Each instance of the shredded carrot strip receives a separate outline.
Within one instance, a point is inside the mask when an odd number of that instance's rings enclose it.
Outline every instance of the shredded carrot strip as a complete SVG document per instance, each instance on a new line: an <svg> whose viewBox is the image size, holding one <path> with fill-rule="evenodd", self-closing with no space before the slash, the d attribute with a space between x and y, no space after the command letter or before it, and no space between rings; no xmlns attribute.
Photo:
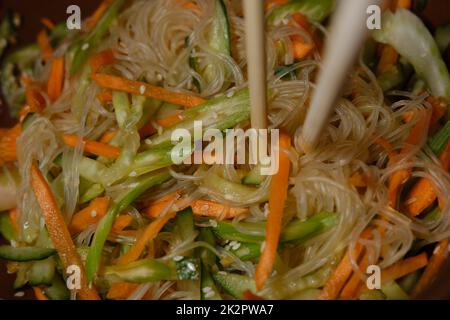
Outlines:
<svg viewBox="0 0 450 320"><path fill-rule="evenodd" d="M94 74L90 76L99 86L110 89L141 95L170 103L187 107L191 107L199 105L205 102L205 99L195 96L174 92L163 88L154 86L143 82L135 81L115 76L104 74Z"/></svg>
<svg viewBox="0 0 450 320"><path fill-rule="evenodd" d="M336 268L333 273L327 281L320 295L319 294L319 299L328 300L332 300L337 298L340 292L344 286L351 275L353 271L350 254L358 261L363 251L363 246L358 242L355 246L352 254L349 248L343 258ZM372 228L368 228L361 234L361 239L365 239L369 238L373 230Z"/></svg>
<svg viewBox="0 0 450 320"><path fill-rule="evenodd" d="M158 235L162 228L166 225L168 221L175 217L176 213L172 211L165 214L165 215L158 218L148 225L141 236L137 240L127 253L121 256L117 261L117 265L125 265L135 261L139 259L148 243L150 243Z"/></svg>
<svg viewBox="0 0 450 320"><path fill-rule="evenodd" d="M427 208L436 200L437 194L431 181L425 178L420 178L418 182L412 187L407 196L405 202L405 207L408 213L413 216L417 216L423 212ZM448 171L450 168L450 140L445 149L439 158L445 170Z"/></svg>
<svg viewBox="0 0 450 320"><path fill-rule="evenodd" d="M191 206L194 215L198 216L211 217L216 218L220 220L227 220L235 218L235 217L247 214L250 210L247 208L237 208L224 205L218 203L213 201L199 199L187 204L182 208L179 207L179 209L183 209L189 206ZM174 192L164 197L151 205L144 210L147 216L154 218L158 217L161 212L172 202L178 197L180 196L179 192ZM174 203L177 204L183 200L182 198Z"/></svg>
<svg viewBox="0 0 450 320"><path fill-rule="evenodd" d="M382 277L382 283L389 283L424 267L428 264L428 259L426 253L423 253L416 256L404 259L385 269L381 271Z"/></svg>
<svg viewBox="0 0 450 320"><path fill-rule="evenodd" d="M349 180L350 184L354 186L354 187L361 188L367 187L368 183L368 177L363 173L359 171L358 171L353 174L352 175Z"/></svg>
<svg viewBox="0 0 450 320"><path fill-rule="evenodd" d="M42 29L42 31L38 33L37 40L37 42L41 50L42 56L44 60L44 61L48 61L51 57L53 54L53 49L51 45L49 37L46 31Z"/></svg>
<svg viewBox="0 0 450 320"><path fill-rule="evenodd" d="M156 120L157 124L165 128L173 126L179 123L184 120L183 119L182 112L180 111L175 114L176 115L171 116L161 119Z"/></svg>
<svg viewBox="0 0 450 320"><path fill-rule="evenodd" d="M130 283L114 283L110 288L107 295L107 298L111 300L124 300L128 298L137 288L139 286L138 284Z"/></svg>
<svg viewBox="0 0 450 320"><path fill-rule="evenodd" d="M289 181L290 161L286 153L283 152L283 149L289 149L291 145L290 136L284 133L280 133L280 140L279 163L279 170L272 178L269 194L269 213L267 221L265 244L256 268L255 276L256 288L260 291L272 272L282 227L282 222L284 207L287 196Z"/></svg>
<svg viewBox="0 0 450 320"><path fill-rule="evenodd" d="M12 162L17 160L17 156L16 141L19 136L21 132L21 123L15 125L13 128L7 129L4 133L0 138L0 165L8 162Z"/></svg>
<svg viewBox="0 0 450 320"><path fill-rule="evenodd" d="M408 153L415 146L421 144L428 134L429 125L431 117L431 110L421 110L419 116L419 120L411 130L410 134L406 140L406 147L403 148L398 155L392 158L390 162L394 163L400 159L403 155ZM389 179L388 184L388 205L393 208L396 208L399 194L401 188L404 184L410 177L412 173L412 168L408 168L400 170L393 173Z"/></svg>
<svg viewBox="0 0 450 320"><path fill-rule="evenodd" d="M431 96L427 98L427 100L431 105L433 109L433 110L430 122L430 134L432 134L437 130L439 122L447 113L447 111L449 107L448 102L443 98L438 98Z"/></svg>
<svg viewBox="0 0 450 320"><path fill-rule="evenodd" d="M31 169L30 178L32 190L33 190L45 221L49 235L55 248L57 251L64 267L75 265L79 267L81 279L80 278L81 287L77 292L80 299L85 300L98 300L100 299L95 289L89 287L86 280L86 276L83 263L77 251L60 210L53 195L50 187L37 165L33 162Z"/></svg>
<svg viewBox="0 0 450 320"><path fill-rule="evenodd" d="M396 8L398 9L401 8L406 9L410 9L411 7L411 0L397 0Z"/></svg>
<svg viewBox="0 0 450 320"><path fill-rule="evenodd" d="M86 23L86 27L89 29L91 29L96 25L103 15L107 9L113 1L114 0L103 0L101 3L94 12L91 17L90 16Z"/></svg>
<svg viewBox="0 0 450 320"><path fill-rule="evenodd" d="M222 219L232 219L238 216L248 214L249 210L248 208L234 208L216 203L216 202L205 200L197 200L192 203L192 208L194 215L200 216L211 217Z"/></svg>
<svg viewBox="0 0 450 320"><path fill-rule="evenodd" d="M112 229L114 233L119 234L125 235L130 234L134 234L134 231L124 231L125 228L129 226L132 223L133 219L134 218L128 215L121 215L117 217L113 225Z"/></svg>
<svg viewBox="0 0 450 320"><path fill-rule="evenodd" d="M105 144L107 144L111 142L113 138L117 135L117 131L108 131L102 136L99 142Z"/></svg>
<svg viewBox="0 0 450 320"><path fill-rule="evenodd" d="M33 287L33 289L36 299L42 301L49 300L45 294L44 293L42 289L38 287Z"/></svg>
<svg viewBox="0 0 450 320"><path fill-rule="evenodd" d="M382 47L381 56L378 64L377 69L378 74L382 74L388 71L393 66L397 63L399 57L397 52L394 48L389 45L382 45Z"/></svg>
<svg viewBox="0 0 450 320"><path fill-rule="evenodd" d="M107 103L112 101L112 92L110 90L106 90L106 91L99 92L97 95L98 100L103 103Z"/></svg>
<svg viewBox="0 0 450 320"><path fill-rule="evenodd" d="M89 59L89 63L91 70L92 73L96 73L104 66L114 64L116 61L113 50L111 49L107 49L105 50L100 52L96 54Z"/></svg>
<svg viewBox="0 0 450 320"><path fill-rule="evenodd" d="M353 273L349 280L342 290L341 295L340 293L340 298L345 299L356 299L360 286L362 282L361 276L357 273ZM365 253L362 258L360 263L359 264L360 270L364 275L366 272L366 270L368 266L369 261L368 260L368 255L369 254Z"/></svg>
<svg viewBox="0 0 450 320"><path fill-rule="evenodd" d="M423 292L435 281L438 274L442 269L442 267L447 259L449 253L448 252L449 240L444 240L439 242L436 247L430 260L426 268L418 282L411 293L414 298Z"/></svg>
<svg viewBox="0 0 450 320"><path fill-rule="evenodd" d="M55 101L61 94L63 88L64 80L64 58L62 57L60 58L55 58L52 62L49 80L48 79L47 92L49 97L51 101Z"/></svg>
<svg viewBox="0 0 450 320"><path fill-rule="evenodd" d="M255 294L249 290L246 290L243 295L246 301L247 300L258 301L262 301L265 300L261 297Z"/></svg>
<svg viewBox="0 0 450 320"><path fill-rule="evenodd" d="M310 54L314 48L314 44L304 43L303 39L300 36L296 35L295 36L291 36L291 39L293 43L294 57L296 60L300 60L304 58Z"/></svg>
<svg viewBox="0 0 450 320"><path fill-rule="evenodd" d="M54 28L55 26L55 25L51 20L47 18L43 18L42 20L41 18L41 23L50 30Z"/></svg>
<svg viewBox="0 0 450 320"><path fill-rule="evenodd" d="M91 202L86 208L74 214L71 221L69 225L69 230L72 234L76 234L84 230L89 226L98 222L106 213L108 209L109 205L109 198L105 197L93 199Z"/></svg>
<svg viewBox="0 0 450 320"><path fill-rule="evenodd" d="M8 214L14 229L16 233L19 232L20 227L18 222L19 220L19 212L17 208L15 208L10 210L9 210Z"/></svg>
<svg viewBox="0 0 450 320"><path fill-rule="evenodd" d="M101 156L112 159L117 159L120 155L121 151L120 148L115 147L110 145L95 141L88 140L82 139L83 146L83 151L99 156ZM70 147L75 148L77 145L80 138L76 135L64 135L63 138L65 144Z"/></svg>

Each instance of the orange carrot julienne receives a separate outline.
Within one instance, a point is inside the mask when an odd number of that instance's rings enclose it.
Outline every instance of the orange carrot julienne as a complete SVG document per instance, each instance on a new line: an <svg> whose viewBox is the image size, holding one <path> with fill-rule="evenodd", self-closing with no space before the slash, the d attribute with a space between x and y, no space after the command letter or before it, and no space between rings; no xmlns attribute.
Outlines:
<svg viewBox="0 0 450 320"><path fill-rule="evenodd" d="M353 273L349 280L342 290L340 297L342 299L356 299L359 288L362 282L361 276L357 273ZM365 253L362 258L360 263L359 264L359 268L362 273L365 274L368 266L369 261L368 260L368 255L369 254Z"/></svg>
<svg viewBox="0 0 450 320"><path fill-rule="evenodd" d="M422 293L426 289L433 283L441 270L449 254L448 252L449 240L443 240L437 244L429 263L418 282L411 293L412 296L415 297Z"/></svg>
<svg viewBox="0 0 450 320"><path fill-rule="evenodd" d="M60 58L55 58L52 62L50 74L47 86L47 92L49 97L51 101L55 101L61 94L63 88L64 80L64 58L62 57Z"/></svg>
<svg viewBox="0 0 450 320"><path fill-rule="evenodd" d="M97 98L100 102L105 103L112 102L112 92L110 90L106 90L106 91L99 92L97 95Z"/></svg>
<svg viewBox="0 0 450 320"><path fill-rule="evenodd" d="M175 92L168 90L164 88L151 85L143 82L135 81L111 75L103 74L92 74L91 76L94 81L96 81L99 86L113 90L121 91L138 95L140 95L170 103L187 107L191 107L199 105L205 102L203 98L196 96Z"/></svg>
<svg viewBox="0 0 450 320"><path fill-rule="evenodd" d="M48 61L51 57L53 53L53 49L51 45L49 37L46 31L42 29L42 31L38 33L37 40L37 42L41 50L42 56L44 60L44 61Z"/></svg>
<svg viewBox="0 0 450 320"><path fill-rule="evenodd" d="M138 260L144 251L147 244L151 242L158 235L161 230L167 223L170 220L176 215L176 212L170 211L164 215L159 217L148 225L141 236L137 240L129 250L129 251L120 257L117 261L117 265L125 265Z"/></svg>
<svg viewBox="0 0 450 320"><path fill-rule="evenodd" d="M434 203L437 198L437 194L432 183L428 179L424 178L420 178L411 189L408 194L405 200L405 206L408 213L413 216L417 216L423 212L427 208ZM439 158L443 167L447 172L450 168L450 140L442 153Z"/></svg>
<svg viewBox="0 0 450 320"><path fill-rule="evenodd" d="M69 229L72 234L76 234L86 229L90 225L97 223L107 212L109 205L109 197L101 197L93 200L91 202L86 208L74 214L71 221L69 225Z"/></svg>
<svg viewBox="0 0 450 320"><path fill-rule="evenodd" d="M111 49L107 49L105 50L100 52L91 57L88 62L90 66L91 70L92 73L96 73L104 66L114 64L116 61L113 50Z"/></svg>
<svg viewBox="0 0 450 320"><path fill-rule="evenodd" d="M352 253L348 248L344 256L330 277L327 281L320 295L319 294L319 299L326 300L332 300L337 298L340 292L345 285L347 281L353 273L353 267L352 267L350 254L358 261L364 249L362 245L358 241ZM369 238L373 230L372 228L367 228L361 235L361 239L365 239Z"/></svg>
<svg viewBox="0 0 450 320"><path fill-rule="evenodd" d="M289 149L291 145L290 136L282 132L279 139L280 140L279 163L279 170L272 178L269 194L269 211L266 229L266 237L260 258L256 267L255 280L257 290L261 290L272 272L280 237L282 226L282 221L285 202L287 197L289 182L290 161L283 149Z"/></svg>
<svg viewBox="0 0 450 320"><path fill-rule="evenodd" d="M351 176L349 179L350 184L353 186L358 188L362 188L367 187L368 183L368 177L363 173L359 171L358 171L351 175Z"/></svg>
<svg viewBox="0 0 450 320"><path fill-rule="evenodd" d="M439 123L440 119L446 115L449 107L449 105L445 98L439 98L431 96L426 99L431 105L433 110L430 122L430 126L433 126Z"/></svg>
<svg viewBox="0 0 450 320"><path fill-rule="evenodd" d="M83 263L77 251L63 217L54 197L51 189L48 183L36 164L32 162L30 176L31 186L42 213L50 238L65 268L73 265L78 267L80 271L80 280L81 288L77 292L79 298L83 300L98 300L100 299L95 289L89 287L87 283L86 276Z"/></svg>
<svg viewBox="0 0 450 320"><path fill-rule="evenodd" d="M47 18L43 18L42 20L41 18L41 23L50 30L54 28L55 26L55 25L51 20Z"/></svg>
<svg viewBox="0 0 450 320"><path fill-rule="evenodd" d="M212 201L199 199L200 200L195 200L190 203L185 204L184 208L177 207L181 210L185 208L191 206L194 215L199 216L215 218L221 220L227 220L235 218L235 217L247 214L250 210L247 208L238 208L232 207L225 205ZM179 197L179 192L174 192L153 203L148 207L145 210L146 215L150 217L154 218L158 217L161 212L172 202L174 201L176 197ZM175 201L175 205L184 199L180 198L178 201Z"/></svg>
<svg viewBox="0 0 450 320"><path fill-rule="evenodd" d="M293 44L294 57L296 60L300 60L304 58L310 54L314 48L314 44L304 43L303 39L300 36L296 35L291 37Z"/></svg>
<svg viewBox="0 0 450 320"><path fill-rule="evenodd" d="M19 220L19 212L17 208L16 208L9 210L8 214L13 227L17 234L18 231L19 232L20 227L18 222Z"/></svg>
<svg viewBox="0 0 450 320"><path fill-rule="evenodd" d="M411 0L397 0L396 7L398 9L402 8L403 9L407 9L411 8Z"/></svg>
<svg viewBox="0 0 450 320"><path fill-rule="evenodd" d="M99 142L105 144L106 144L110 143L113 138L117 135L117 131L109 131L105 133L104 133Z"/></svg>
<svg viewBox="0 0 450 320"><path fill-rule="evenodd" d="M419 110L419 118L416 124L412 128L408 137L406 140L406 146L402 149L398 155L392 158L390 162L394 163L400 159L403 154L410 152L411 148L420 144L425 140L428 135L428 131L431 117L431 110ZM392 174L389 178L388 185L388 204L390 207L395 209L397 206L397 202L399 197L399 193L402 187L410 177L412 173L412 168L406 168L397 171Z"/></svg>
<svg viewBox="0 0 450 320"><path fill-rule="evenodd" d="M112 159L116 159L119 157L121 152L120 148L115 147L110 145L95 141L82 139L83 147L83 151L99 156L101 156ZM74 148L78 145L79 138L77 135L71 135L67 134L63 136L64 143L68 146Z"/></svg>
<svg viewBox="0 0 450 320"><path fill-rule="evenodd" d="M103 15L107 9L113 1L114 0L103 0L101 3L94 12L88 19L86 23L86 27L89 29L91 29L96 25Z"/></svg>
<svg viewBox="0 0 450 320"><path fill-rule="evenodd" d="M8 129L7 128L0 138L0 165L5 163L12 162L17 160L17 150L16 141L21 133L21 124L19 123L12 128Z"/></svg>
<svg viewBox="0 0 450 320"><path fill-rule="evenodd" d="M138 287L139 286L138 284L130 283L116 283L112 284L108 292L107 297L108 299L113 300L124 300L128 298Z"/></svg>
<svg viewBox="0 0 450 320"><path fill-rule="evenodd" d="M421 269L428 264L428 259L426 253L422 253L418 255L397 262L391 266L382 270L381 275L382 284L386 284L396 280L404 276Z"/></svg>
<svg viewBox="0 0 450 320"><path fill-rule="evenodd" d="M35 296L37 300L44 301L49 300L41 288L37 287L33 287L33 289Z"/></svg>
<svg viewBox="0 0 450 320"><path fill-rule="evenodd" d="M378 64L377 69L378 74L382 74L388 71L393 66L397 63L399 57L397 52L392 46L388 45L382 45L382 47L381 56Z"/></svg>
<svg viewBox="0 0 450 320"><path fill-rule="evenodd" d="M216 203L216 202L205 200L195 200L191 205L194 215L199 216L212 217L217 218L221 220L226 220L235 218L235 217L244 215L249 213L249 208L235 208Z"/></svg>
<svg viewBox="0 0 450 320"><path fill-rule="evenodd" d="M116 219L114 223L112 228L113 232L117 233L118 234L128 234L128 231L124 231L125 228L129 226L132 223L133 219L134 218L128 215L119 215Z"/></svg>
<svg viewBox="0 0 450 320"><path fill-rule="evenodd" d="M174 115L164 118L156 120L157 124L163 127L170 127L175 125L183 121L183 117L181 111L179 111Z"/></svg>

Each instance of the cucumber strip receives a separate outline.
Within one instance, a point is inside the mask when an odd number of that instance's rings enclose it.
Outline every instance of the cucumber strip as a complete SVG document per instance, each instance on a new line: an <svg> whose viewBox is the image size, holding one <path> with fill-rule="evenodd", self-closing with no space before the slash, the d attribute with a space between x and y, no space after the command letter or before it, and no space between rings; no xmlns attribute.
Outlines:
<svg viewBox="0 0 450 320"><path fill-rule="evenodd" d="M291 15L295 13L300 13L305 16L311 21L317 22L321 22L327 18L332 12L335 6L335 0L292 0L287 3L283 5L276 7L271 13L267 19L268 25L276 25L282 22L282 21L286 16Z"/></svg>
<svg viewBox="0 0 450 320"><path fill-rule="evenodd" d="M445 52L450 45L450 23L448 23L438 28L437 29L435 33L435 40L441 52Z"/></svg>
<svg viewBox="0 0 450 320"><path fill-rule="evenodd" d="M201 269L201 278L200 282L201 294L201 300L222 300L220 293L215 284L213 278L211 274L211 269L216 266L216 255L206 248L200 249ZM199 240L205 242L214 247L215 245L215 238L210 228L200 228Z"/></svg>
<svg viewBox="0 0 450 320"><path fill-rule="evenodd" d="M255 166L242 180L242 184L249 185L260 185L264 180L265 178L266 177L261 175L261 170L260 166Z"/></svg>
<svg viewBox="0 0 450 320"><path fill-rule="evenodd" d="M450 137L450 119L443 128L438 131L435 135L428 140L428 145L431 149L435 155L440 156L441 154L444 150L449 141Z"/></svg>
<svg viewBox="0 0 450 320"><path fill-rule="evenodd" d="M4 214L0 214L0 233L6 240L10 241L14 241L16 238L16 232L9 216L10 215Z"/></svg>
<svg viewBox="0 0 450 320"><path fill-rule="evenodd" d="M119 281L134 283L143 283L167 280L199 280L200 276L200 268L198 259L189 258L185 258L179 261L171 261L167 262L154 259L144 259L122 266L110 266L105 268L104 275L106 279L112 282Z"/></svg>
<svg viewBox="0 0 450 320"><path fill-rule="evenodd" d="M11 246L3 245L0 248L0 258L5 260L12 261L22 262L29 261L42 260L48 258L56 253L55 249L34 247L17 247L15 248Z"/></svg>
<svg viewBox="0 0 450 320"><path fill-rule="evenodd" d="M44 289L44 292L47 297L51 300L68 300L70 296L70 293L67 287L65 282L63 281L59 275L55 274L54 278L53 278L51 286L48 287Z"/></svg>
<svg viewBox="0 0 450 320"><path fill-rule="evenodd" d="M214 280L216 281L225 292L237 299L242 300L244 299L244 293L248 290L253 291L251 292L256 292L256 287L254 279L246 276L224 272L220 271L212 275Z"/></svg>
<svg viewBox="0 0 450 320"><path fill-rule="evenodd" d="M394 281L391 284L383 286L381 290L386 297L387 300L409 300L410 298L406 292Z"/></svg>
<svg viewBox="0 0 450 320"><path fill-rule="evenodd" d="M29 284L33 286L46 285L48 286L52 284L52 281L54 277L55 271L55 260L51 257L44 260L34 262L31 267L29 274Z"/></svg>

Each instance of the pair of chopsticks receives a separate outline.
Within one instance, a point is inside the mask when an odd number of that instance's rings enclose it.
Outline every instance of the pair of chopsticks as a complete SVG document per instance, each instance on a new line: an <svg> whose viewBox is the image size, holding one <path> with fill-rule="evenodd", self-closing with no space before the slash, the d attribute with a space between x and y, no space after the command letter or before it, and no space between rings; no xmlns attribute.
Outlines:
<svg viewBox="0 0 450 320"><path fill-rule="evenodd" d="M342 88L353 66L368 31L366 24L368 17L367 9L371 5L379 5L382 0L341 0L333 18L331 26L331 32L326 42L325 49L325 56L315 92L302 130L301 145L305 152L309 152L315 149L322 132L326 126L335 106L336 100L340 97ZM251 108L251 126L258 129L267 127L267 105L265 35L264 0L244 0L244 12L246 19L246 38L249 84Z"/></svg>

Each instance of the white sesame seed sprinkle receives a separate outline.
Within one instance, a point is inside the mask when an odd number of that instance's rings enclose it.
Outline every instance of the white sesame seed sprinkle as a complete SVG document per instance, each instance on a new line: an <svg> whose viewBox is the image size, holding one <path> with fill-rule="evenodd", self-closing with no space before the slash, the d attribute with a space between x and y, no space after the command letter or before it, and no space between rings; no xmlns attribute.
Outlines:
<svg viewBox="0 0 450 320"><path fill-rule="evenodd" d="M232 248L232 249L236 251L237 250L241 247L241 242L240 244L239 242L235 244Z"/></svg>
<svg viewBox="0 0 450 320"><path fill-rule="evenodd" d="M95 218L97 215L97 211L96 210L92 210L90 214L92 218Z"/></svg>
<svg viewBox="0 0 450 320"><path fill-rule="evenodd" d="M84 43L81 48L84 52L85 51L90 48L88 47L90 46L89 43Z"/></svg>
<svg viewBox="0 0 450 320"><path fill-rule="evenodd" d="M183 260L184 257L182 256L176 256L172 259L177 262Z"/></svg>
<svg viewBox="0 0 450 320"><path fill-rule="evenodd" d="M196 270L196 268L194 264L190 262L188 264L187 262L187 267L190 271L195 272Z"/></svg>
<svg viewBox="0 0 450 320"><path fill-rule="evenodd" d="M214 297L215 294L214 291L210 291L206 293L205 294L204 296L206 296L204 297L208 299Z"/></svg>
<svg viewBox="0 0 450 320"><path fill-rule="evenodd" d="M15 293L14 296L17 297L22 297L26 294L22 291L19 291Z"/></svg>
<svg viewBox="0 0 450 320"><path fill-rule="evenodd" d="M218 226L218 225L217 221L216 221L212 219L209 220L211 226L214 228L217 228Z"/></svg>
<svg viewBox="0 0 450 320"><path fill-rule="evenodd" d="M202 292L206 294L207 293L212 291L212 288L210 287L204 287L202 290Z"/></svg>
<svg viewBox="0 0 450 320"><path fill-rule="evenodd" d="M263 252L265 247L265 241L263 241L261 245L260 252Z"/></svg>
<svg viewBox="0 0 450 320"><path fill-rule="evenodd" d="M235 93L234 90L232 90L226 93L226 97L229 98L233 97Z"/></svg>
<svg viewBox="0 0 450 320"><path fill-rule="evenodd" d="M131 177L136 177L137 176L137 172L136 171L132 171L129 175Z"/></svg>
<svg viewBox="0 0 450 320"><path fill-rule="evenodd" d="M221 275L226 275L228 274L224 271L219 271L218 274Z"/></svg>
<svg viewBox="0 0 450 320"><path fill-rule="evenodd" d="M162 75L158 73L156 77L156 78L158 81L162 81L163 80L163 76Z"/></svg>
<svg viewBox="0 0 450 320"><path fill-rule="evenodd" d="M146 90L146 89L144 85L142 85L139 87L139 91L142 96L145 92Z"/></svg>

